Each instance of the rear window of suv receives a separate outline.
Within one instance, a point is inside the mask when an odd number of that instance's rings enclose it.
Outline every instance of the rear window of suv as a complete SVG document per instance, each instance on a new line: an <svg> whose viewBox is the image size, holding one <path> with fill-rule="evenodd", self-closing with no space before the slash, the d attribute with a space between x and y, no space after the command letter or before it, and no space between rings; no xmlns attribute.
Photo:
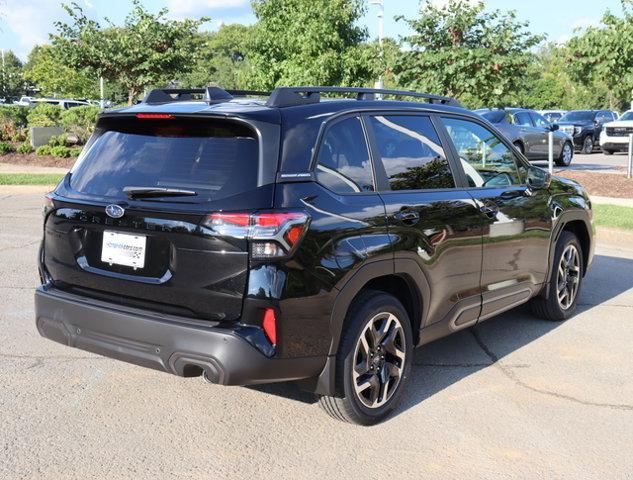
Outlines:
<svg viewBox="0 0 633 480"><path fill-rule="evenodd" d="M134 117L103 118L84 152L71 172L70 185L77 192L95 196L119 198L126 197L123 187L161 187L194 190L198 195L194 197L181 197L188 202L204 202L225 198L242 193L257 187L258 169L258 142L255 131L240 123L217 119L184 118L164 119L138 119ZM169 201L178 201L178 197L172 197Z"/></svg>

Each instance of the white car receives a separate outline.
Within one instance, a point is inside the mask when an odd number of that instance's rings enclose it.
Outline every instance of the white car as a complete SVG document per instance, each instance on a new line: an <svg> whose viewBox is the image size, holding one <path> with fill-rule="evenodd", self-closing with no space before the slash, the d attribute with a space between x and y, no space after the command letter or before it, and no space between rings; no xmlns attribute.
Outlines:
<svg viewBox="0 0 633 480"><path fill-rule="evenodd" d="M620 116L618 120L604 124L600 137L600 145L602 150L605 154L610 155L617 151L628 151L629 139L629 135L633 133L633 110L629 110Z"/></svg>

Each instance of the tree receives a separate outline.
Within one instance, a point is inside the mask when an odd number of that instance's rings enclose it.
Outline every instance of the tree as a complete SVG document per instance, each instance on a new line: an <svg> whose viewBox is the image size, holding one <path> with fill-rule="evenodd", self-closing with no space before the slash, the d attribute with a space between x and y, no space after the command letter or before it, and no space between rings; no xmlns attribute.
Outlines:
<svg viewBox="0 0 633 480"><path fill-rule="evenodd" d="M611 108L619 108L626 107L627 101L633 94L633 0L621 0L623 17L619 17L607 10L602 19L602 27L590 27L581 34L574 37L568 42L568 51L567 64L573 78L578 82L586 86L596 82L602 82L607 88Z"/></svg>
<svg viewBox="0 0 633 480"><path fill-rule="evenodd" d="M514 11L503 12L499 10L485 12L483 1L473 5L465 0L450 0L441 8L430 2L424 4L417 19L397 19L405 21L413 31L413 35L403 38L409 48L400 55L394 69L399 83L409 88L457 97L467 106L499 106L508 101L521 86L521 80L533 58L530 49L539 43L544 37L530 33L529 22L519 22Z"/></svg>
<svg viewBox="0 0 633 480"><path fill-rule="evenodd" d="M191 72L183 77L181 82L184 86L193 87L199 87L213 83L224 88L242 89L246 86L243 72L247 64L249 38L252 32L252 27L238 24L223 25L217 32L213 32L201 34L201 39L198 56L198 60Z"/></svg>
<svg viewBox="0 0 633 480"><path fill-rule="evenodd" d="M0 98L7 100L14 98L18 98L24 93L23 66L21 61L11 50L3 52L3 56L2 63L0 63Z"/></svg>
<svg viewBox="0 0 633 480"><path fill-rule="evenodd" d="M47 45L41 45L33 48L29 55L24 72L25 79L35 85L43 96L55 96L75 98L99 98L99 84L98 77L88 75L83 71L76 70L65 65L62 61L62 57L57 48Z"/></svg>
<svg viewBox="0 0 633 480"><path fill-rule="evenodd" d="M345 59L367 36L367 31L356 24L364 10L362 0L254 0L253 8L258 21L254 28L249 60L250 67L245 75L249 87L268 90L280 85L337 85L342 83L346 69Z"/></svg>
<svg viewBox="0 0 633 480"><path fill-rule="evenodd" d="M194 63L199 40L198 27L209 20L206 16L199 19L171 20L167 19L168 9L162 9L155 15L145 9L138 0L132 0L132 10L125 19L123 27L118 27L106 19L106 25L102 26L97 21L87 18L79 4L63 5L72 20L71 24L60 22L55 23L58 33L51 36L53 45L58 48L66 65L76 69L84 69L97 78L101 76L124 87L128 93L128 103L132 104L147 87L172 80L176 76L190 71Z"/></svg>

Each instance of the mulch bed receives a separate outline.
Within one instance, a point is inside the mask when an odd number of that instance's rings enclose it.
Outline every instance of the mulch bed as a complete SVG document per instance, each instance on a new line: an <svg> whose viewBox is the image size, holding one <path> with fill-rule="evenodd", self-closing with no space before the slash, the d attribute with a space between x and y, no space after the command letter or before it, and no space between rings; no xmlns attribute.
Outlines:
<svg viewBox="0 0 633 480"><path fill-rule="evenodd" d="M0 163L5 163L17 165L23 165L43 167L50 167L71 168L76 159L75 157L69 158L60 158L52 156L41 156L34 153L26 154L14 153L10 153L5 155L0 156Z"/></svg>
<svg viewBox="0 0 633 480"><path fill-rule="evenodd" d="M624 170L622 174L594 173L561 169L554 172L556 176L563 177L577 181L584 186L591 195L620 198L633 198L633 179L627 179Z"/></svg>

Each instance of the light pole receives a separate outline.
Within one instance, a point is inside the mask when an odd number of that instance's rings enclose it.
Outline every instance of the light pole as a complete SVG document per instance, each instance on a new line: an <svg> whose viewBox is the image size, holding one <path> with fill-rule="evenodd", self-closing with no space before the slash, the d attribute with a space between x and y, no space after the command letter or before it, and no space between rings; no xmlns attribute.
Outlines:
<svg viewBox="0 0 633 480"><path fill-rule="evenodd" d="M378 11L377 15L378 19L378 34L380 50L381 68L384 61L383 39L384 37L384 0L371 0L369 4L378 6ZM375 84L375 88L383 89L384 85L383 83L382 72Z"/></svg>

